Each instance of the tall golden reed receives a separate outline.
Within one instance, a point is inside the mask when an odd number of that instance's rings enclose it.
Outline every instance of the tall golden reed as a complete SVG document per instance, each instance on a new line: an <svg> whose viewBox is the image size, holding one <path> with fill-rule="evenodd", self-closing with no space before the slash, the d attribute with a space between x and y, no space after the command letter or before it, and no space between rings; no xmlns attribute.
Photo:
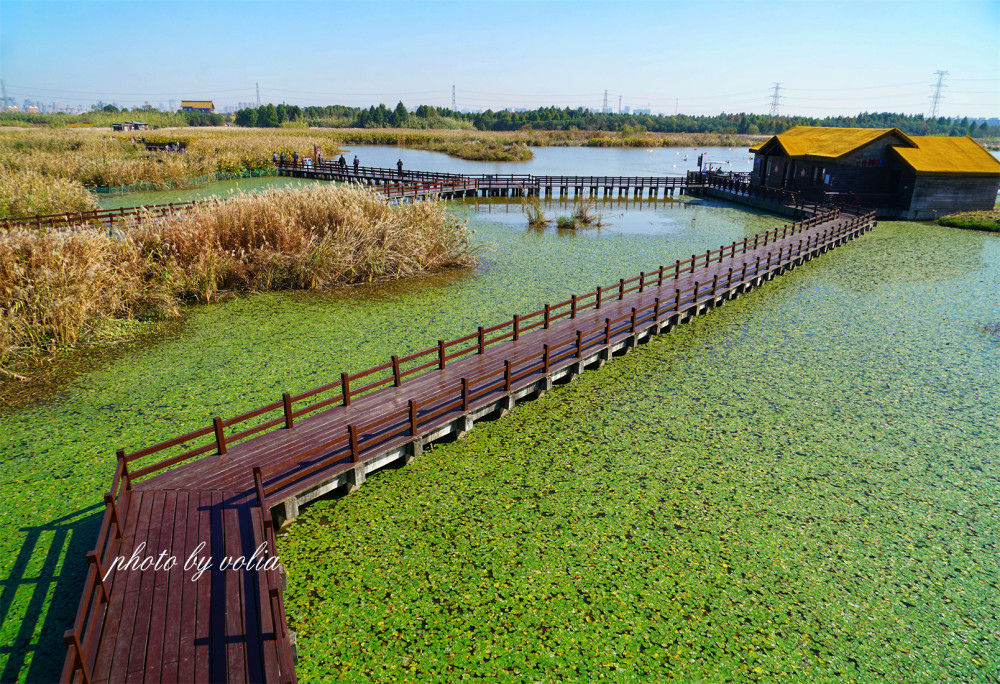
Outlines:
<svg viewBox="0 0 1000 684"><path fill-rule="evenodd" d="M178 314L181 301L213 302L221 291L252 291L317 288L380 279L398 278L445 267L473 265L475 257L466 223L449 215L443 203L432 201L392 206L374 190L329 186L315 186L287 193L277 191L204 205L189 214L121 223L112 230L83 226L57 231L16 230L0 235L0 364L20 350L86 341L89 332L106 319Z"/></svg>

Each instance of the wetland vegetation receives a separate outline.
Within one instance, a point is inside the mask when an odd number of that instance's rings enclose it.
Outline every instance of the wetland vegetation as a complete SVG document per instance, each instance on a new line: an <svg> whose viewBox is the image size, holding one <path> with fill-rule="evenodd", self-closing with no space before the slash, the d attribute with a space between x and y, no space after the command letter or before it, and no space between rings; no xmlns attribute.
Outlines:
<svg viewBox="0 0 1000 684"><path fill-rule="evenodd" d="M991 210L964 212L942 217L936 220L940 225L961 228L994 232L1000 232L1000 207L995 207Z"/></svg>
<svg viewBox="0 0 1000 684"><path fill-rule="evenodd" d="M471 266L475 261L466 224L447 212L442 203L429 201L392 206L381 196L369 189L336 187L329 185L237 196L225 202L209 202L181 215L122 221L110 233L106 227L80 226L63 230L13 229L0 236L0 368L18 356L99 339L110 322L176 316L183 301L213 302L221 292L313 289L367 281L399 278L448 267Z"/></svg>

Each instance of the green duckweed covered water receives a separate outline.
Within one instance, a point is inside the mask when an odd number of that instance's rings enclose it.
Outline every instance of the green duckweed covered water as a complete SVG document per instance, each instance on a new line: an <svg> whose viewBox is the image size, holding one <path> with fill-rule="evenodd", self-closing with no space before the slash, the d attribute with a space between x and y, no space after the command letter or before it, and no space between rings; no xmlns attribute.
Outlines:
<svg viewBox="0 0 1000 684"><path fill-rule="evenodd" d="M254 194L269 190L289 190L317 183L329 183L325 181L318 181L289 177L270 176L208 183L191 188L139 192L120 194L100 195L96 197L102 209L117 209L123 207L143 206L201 200L217 196L222 197L241 192Z"/></svg>
<svg viewBox="0 0 1000 684"><path fill-rule="evenodd" d="M462 442L436 447L406 468L376 476L350 498L314 503L278 543L289 573L288 615L298 638L302 680L418 681L486 678L515 681L663 681L673 676L682 681L995 681L1000 668L998 475L1000 383L1000 304L989 294L1000 288L1000 240L921 225L883 223L875 232L604 367L493 423L481 424ZM945 269L925 264L944 259Z"/></svg>
<svg viewBox="0 0 1000 684"><path fill-rule="evenodd" d="M883 224L873 233L533 403L497 423L479 425L465 441L433 450L404 470L375 476L356 496L314 504L278 543L289 570L289 616L299 636L303 679L339 674L349 680L429 679L432 672L543 680L680 674L690 679L723 679L725 674L792 672L824 678L840 669L863 680L880 671L901 682L941 674L972 682L996 671L996 536L997 379L999 243L995 237L921 225ZM488 324L781 224L781 219L695 204L626 212L606 229L575 234L526 230L519 218L472 214L484 262L476 272L447 272L420 280L325 293L271 293L190 309L182 326L165 339L111 353L47 401L0 414L0 578L0 680L47 680L57 676L64 652L60 634L70 626L118 448L137 449L302 389ZM946 260L945 272L920 265L923 257Z"/></svg>

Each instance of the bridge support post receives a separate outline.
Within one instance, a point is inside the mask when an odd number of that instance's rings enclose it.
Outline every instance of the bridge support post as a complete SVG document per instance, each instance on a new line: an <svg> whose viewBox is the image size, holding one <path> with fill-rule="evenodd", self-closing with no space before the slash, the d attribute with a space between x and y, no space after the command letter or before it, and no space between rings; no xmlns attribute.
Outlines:
<svg viewBox="0 0 1000 684"><path fill-rule="evenodd" d="M462 439L468 432L472 430L474 423L473 419L467 415L465 415L456 420L455 425L455 431L456 439Z"/></svg>
<svg viewBox="0 0 1000 684"><path fill-rule="evenodd" d="M405 448L404 455L402 459L403 465L408 465L418 456L422 455L423 451L422 439L418 438L408 444Z"/></svg>
<svg viewBox="0 0 1000 684"><path fill-rule="evenodd" d="M366 482L366 474L365 465L362 463L358 463L350 470L346 471L347 481L348 493L354 493Z"/></svg>

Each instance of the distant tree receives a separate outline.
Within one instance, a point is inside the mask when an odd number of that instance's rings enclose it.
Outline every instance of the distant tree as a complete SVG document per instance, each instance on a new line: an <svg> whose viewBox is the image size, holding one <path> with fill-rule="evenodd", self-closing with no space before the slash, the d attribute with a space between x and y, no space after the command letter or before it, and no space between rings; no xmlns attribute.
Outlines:
<svg viewBox="0 0 1000 684"><path fill-rule="evenodd" d="M398 127L403 127L407 125L409 121L409 114L403 103L399 101L391 117L391 125Z"/></svg>
<svg viewBox="0 0 1000 684"><path fill-rule="evenodd" d="M257 126L257 110L254 108L245 108L236 112L235 118L235 122L238 126L249 127Z"/></svg>
<svg viewBox="0 0 1000 684"><path fill-rule="evenodd" d="M277 114L275 106L271 104L268 104L261 107L257 110L257 121L256 125L259 127L278 127L280 123Z"/></svg>

